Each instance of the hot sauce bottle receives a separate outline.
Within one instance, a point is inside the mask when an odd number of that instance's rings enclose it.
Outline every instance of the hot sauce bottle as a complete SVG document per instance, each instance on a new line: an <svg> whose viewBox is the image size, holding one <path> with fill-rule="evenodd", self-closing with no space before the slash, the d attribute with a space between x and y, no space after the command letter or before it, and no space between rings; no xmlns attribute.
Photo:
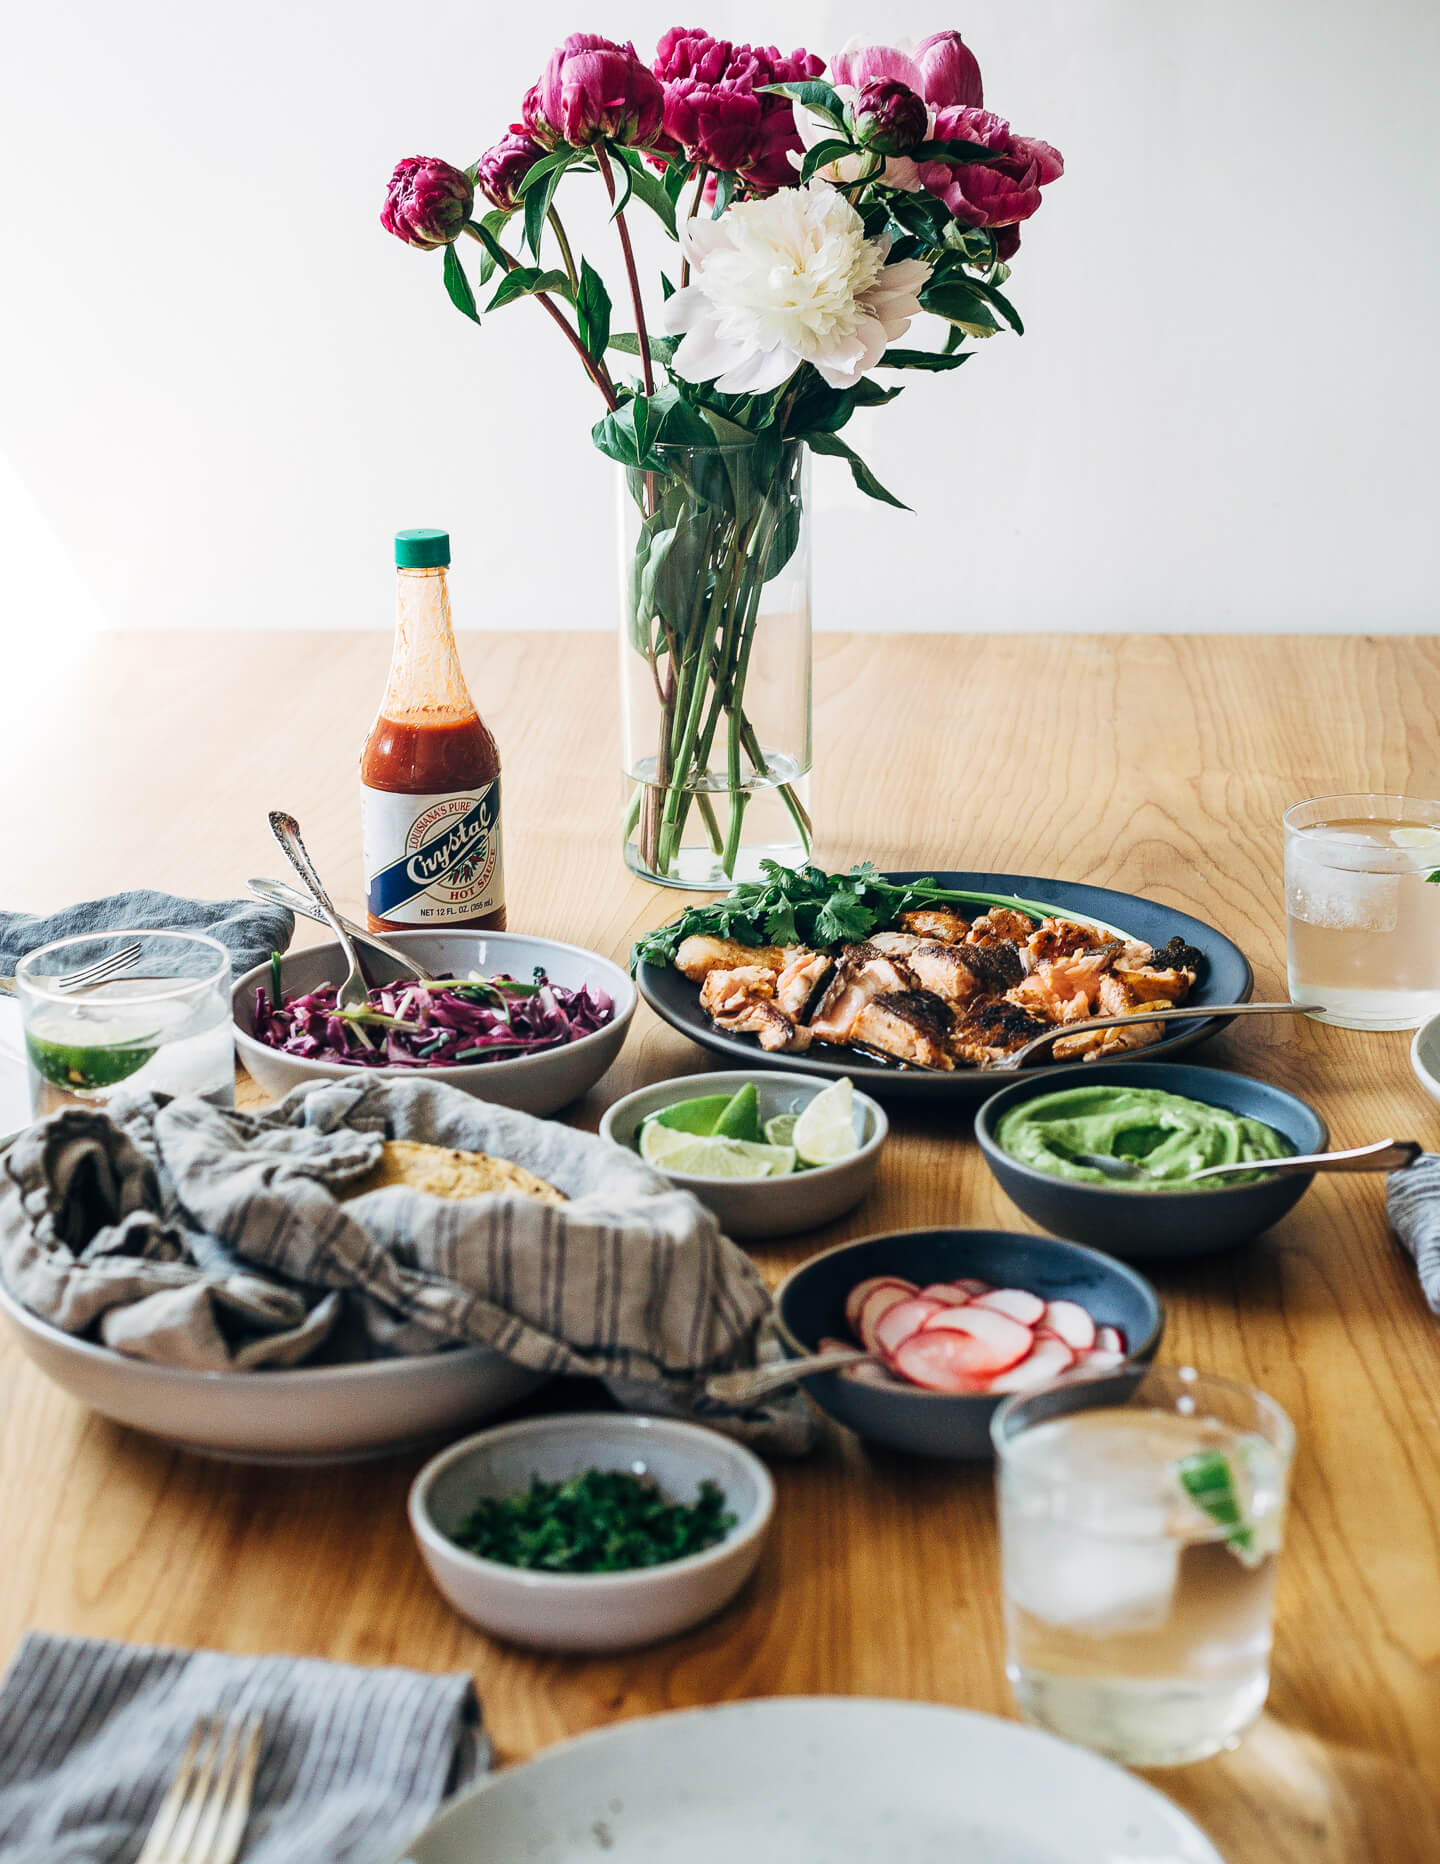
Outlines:
<svg viewBox="0 0 1440 1864"><path fill-rule="evenodd" d="M506 923L500 811L500 762L495 740L479 715L462 674L452 627L446 578L451 544L445 531L423 529L398 532L394 543L398 587L396 632L386 691L361 757L363 856L370 931L413 928L502 930Z"/></svg>

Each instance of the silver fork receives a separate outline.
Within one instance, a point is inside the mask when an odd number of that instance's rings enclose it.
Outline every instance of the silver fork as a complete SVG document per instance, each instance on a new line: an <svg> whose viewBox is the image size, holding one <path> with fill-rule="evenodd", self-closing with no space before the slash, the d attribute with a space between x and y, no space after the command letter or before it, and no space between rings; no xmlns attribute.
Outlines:
<svg viewBox="0 0 1440 1864"><path fill-rule="evenodd" d="M1122 1015L1088 1018L1055 1025L1001 1058L986 1064L986 1072L1018 1071L1030 1057L1051 1044L1068 1036L1088 1031L1158 1022L1269 1014L1317 1014L1323 1006L1290 1002L1250 1002L1226 1005L1195 1004L1191 1006L1154 1008Z"/></svg>
<svg viewBox="0 0 1440 1864"><path fill-rule="evenodd" d="M107 981L129 968L140 955L144 947L137 941L125 946L90 965L69 973L60 974L52 980L57 990L66 994ZM13 995L17 992L14 977L0 977L0 994Z"/></svg>
<svg viewBox="0 0 1440 1864"><path fill-rule="evenodd" d="M239 1851L249 1813L263 1725L260 1714L236 1714L197 1718L171 1785L135 1864L232 1864Z"/></svg>

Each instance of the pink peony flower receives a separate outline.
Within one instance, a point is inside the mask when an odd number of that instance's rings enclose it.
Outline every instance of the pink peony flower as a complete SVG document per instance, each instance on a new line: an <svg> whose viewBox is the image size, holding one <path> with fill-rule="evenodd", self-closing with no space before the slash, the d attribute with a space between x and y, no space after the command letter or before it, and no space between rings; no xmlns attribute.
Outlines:
<svg viewBox="0 0 1440 1864"><path fill-rule="evenodd" d="M957 30L932 34L911 52L902 47L868 42L856 35L831 60L830 74L833 84L859 90L867 81L884 79L902 83L936 109L952 106L979 106L983 100L981 76L978 64Z"/></svg>
<svg viewBox="0 0 1440 1864"><path fill-rule="evenodd" d="M519 204L518 189L529 169L545 152L521 125L512 125L508 132L479 158L476 167L476 184L495 207L513 211Z"/></svg>
<svg viewBox="0 0 1440 1864"><path fill-rule="evenodd" d="M452 243L459 235L471 212L475 192L466 174L441 159L419 156L402 159L393 171L380 217L386 229L407 243L429 249Z"/></svg>
<svg viewBox="0 0 1440 1864"><path fill-rule="evenodd" d="M929 112L925 101L914 91L896 79L871 78L863 84L852 108L852 121L857 141L879 154L894 156L909 154L926 136L929 124Z"/></svg>
<svg viewBox="0 0 1440 1864"><path fill-rule="evenodd" d="M949 107L937 111L932 133L934 140L967 140L997 152L1001 159L993 164L952 164L945 162L921 162L918 170L923 187L946 203L956 220L969 226L998 228L1023 221L1035 213L1041 204L1041 189L1063 173L1063 160L1059 152L1040 140L1016 135L1006 120L976 107Z"/></svg>
<svg viewBox="0 0 1440 1864"><path fill-rule="evenodd" d="M664 89L664 134L666 143L707 169L740 175L748 192L759 194L796 183L798 176L788 157L802 148L789 99L765 92L763 86L819 76L824 62L799 48L786 58L774 47L753 47L716 39L702 29L674 27L660 39L652 70Z"/></svg>
<svg viewBox="0 0 1440 1864"><path fill-rule="evenodd" d="M642 146L651 143L660 129L663 107L662 88L629 44L622 45L598 35L575 33L553 52L542 74L524 98L523 113L526 129L546 149L565 144L585 147L603 140Z"/></svg>

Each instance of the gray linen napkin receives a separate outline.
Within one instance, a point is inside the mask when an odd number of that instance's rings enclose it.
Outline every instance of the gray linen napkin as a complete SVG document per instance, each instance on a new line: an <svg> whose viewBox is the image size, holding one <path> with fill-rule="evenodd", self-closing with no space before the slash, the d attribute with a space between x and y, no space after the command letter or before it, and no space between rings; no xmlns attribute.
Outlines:
<svg viewBox="0 0 1440 1864"><path fill-rule="evenodd" d="M488 1104L434 1081L371 1079L304 1085L258 1115L223 1111L195 1098L118 1097L105 1112L67 1109L20 1136L0 1158L0 1272L17 1300L65 1332L97 1331L104 1345L135 1357L202 1370L243 1370L313 1358L426 1354L457 1343L485 1343L537 1372L597 1376L629 1407L693 1415L790 1454L810 1448L816 1431L812 1413L796 1393L738 1415L704 1396L708 1374L780 1355L769 1293L753 1264L721 1231L714 1215L627 1150L565 1126ZM567 1194L563 1207L502 1193L451 1202L399 1186L337 1201L376 1162L385 1136L484 1152L520 1163Z"/></svg>
<svg viewBox="0 0 1440 1864"><path fill-rule="evenodd" d="M1424 1153L1411 1165L1388 1174L1386 1197L1388 1219L1395 1234L1416 1263L1422 1290L1432 1311L1440 1316L1440 1155Z"/></svg>
<svg viewBox="0 0 1440 1864"><path fill-rule="evenodd" d="M243 1857L246 1864L375 1864L395 1856L445 1798L488 1768L490 1757L469 1675L432 1675L397 1669L364 1669L304 1658L230 1656L31 1633L0 1686L0 1854L8 1864L130 1864L140 1849L197 1717L221 1710L260 1711L266 1723Z"/></svg>
<svg viewBox="0 0 1440 1864"><path fill-rule="evenodd" d="M151 889L137 889L75 904L46 915L0 911L0 976L13 977L19 959L39 946L73 935L135 929L195 931L209 934L229 950L236 977L268 958L272 951L286 951L294 931L294 917L287 909L249 899L207 901L190 899Z"/></svg>

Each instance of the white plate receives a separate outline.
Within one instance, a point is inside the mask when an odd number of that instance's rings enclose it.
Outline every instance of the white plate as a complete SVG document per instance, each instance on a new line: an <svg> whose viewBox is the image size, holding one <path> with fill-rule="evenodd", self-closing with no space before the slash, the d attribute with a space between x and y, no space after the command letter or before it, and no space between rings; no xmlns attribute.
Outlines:
<svg viewBox="0 0 1440 1864"><path fill-rule="evenodd" d="M793 1698L730 1704L623 1723L564 1744L483 1784L444 1810L406 1854L416 1864L681 1864L1030 1864L1224 1864L1219 1854L1193 1823L1161 1794L1107 1761L1048 1736L990 1716L926 1704L846 1698Z"/></svg>

